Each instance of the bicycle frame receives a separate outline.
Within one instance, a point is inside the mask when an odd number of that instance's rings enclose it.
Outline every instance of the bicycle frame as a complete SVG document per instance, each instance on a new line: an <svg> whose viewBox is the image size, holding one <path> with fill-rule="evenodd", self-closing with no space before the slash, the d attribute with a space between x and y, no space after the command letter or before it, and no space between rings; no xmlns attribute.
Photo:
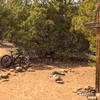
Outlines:
<svg viewBox="0 0 100 100"><path fill-rule="evenodd" d="M16 61L22 54L20 52L15 58L14 56L11 51L11 57L12 59L11 58L12 62L13 65Z"/></svg>

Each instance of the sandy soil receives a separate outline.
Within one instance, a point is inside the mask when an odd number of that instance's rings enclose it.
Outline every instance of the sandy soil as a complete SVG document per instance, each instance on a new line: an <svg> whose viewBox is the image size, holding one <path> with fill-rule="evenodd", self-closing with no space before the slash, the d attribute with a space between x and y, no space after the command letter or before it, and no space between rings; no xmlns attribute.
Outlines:
<svg viewBox="0 0 100 100"><path fill-rule="evenodd" d="M12 72L10 76L9 81L3 82L0 81L0 100L87 100L87 98L83 96L78 96L77 94L73 93L73 89L76 88L87 86L87 85L92 86L94 87L95 81L95 68L90 67L85 65L79 65L79 64L76 66L72 66L65 64L67 65L62 66L60 67L51 65L40 66L34 67L33 65L33 67L35 70L35 72L29 72L17 73L15 77L15 73ZM53 81L50 81L48 78L51 72L52 72L55 70L61 69L61 68L65 67L63 68L70 67L73 69L73 72L68 73L64 76L61 78L64 80L64 84L58 84ZM4 48L0 48L0 57L1 57L5 54L6 54L10 53L8 52L9 48L8 48L2 47ZM0 71L0 73L5 73L1 71Z"/></svg>

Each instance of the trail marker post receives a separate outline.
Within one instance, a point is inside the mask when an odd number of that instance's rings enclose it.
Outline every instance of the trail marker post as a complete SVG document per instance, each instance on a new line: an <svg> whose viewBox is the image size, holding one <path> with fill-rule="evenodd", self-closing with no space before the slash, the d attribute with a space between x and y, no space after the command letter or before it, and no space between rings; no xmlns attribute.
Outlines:
<svg viewBox="0 0 100 100"><path fill-rule="evenodd" d="M97 29L96 40L96 77L95 84L96 92L97 96L96 94L97 98L97 100L100 100L100 1L98 1L97 6L97 18L95 23L87 23L86 26L90 28L96 28Z"/></svg>

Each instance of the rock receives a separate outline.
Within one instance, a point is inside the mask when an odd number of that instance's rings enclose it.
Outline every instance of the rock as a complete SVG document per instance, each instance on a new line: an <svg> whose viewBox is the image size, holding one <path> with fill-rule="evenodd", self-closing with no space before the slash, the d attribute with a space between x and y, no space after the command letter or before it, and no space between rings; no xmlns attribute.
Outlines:
<svg viewBox="0 0 100 100"><path fill-rule="evenodd" d="M27 69L22 69L22 72L25 72L26 70Z"/></svg>
<svg viewBox="0 0 100 100"><path fill-rule="evenodd" d="M88 90L92 87L88 86L85 86L84 89L86 90Z"/></svg>
<svg viewBox="0 0 100 100"><path fill-rule="evenodd" d="M90 91L89 93L88 91L87 96L93 96L93 95Z"/></svg>
<svg viewBox="0 0 100 100"><path fill-rule="evenodd" d="M83 96L82 92L80 95L79 93L79 96Z"/></svg>
<svg viewBox="0 0 100 100"><path fill-rule="evenodd" d="M3 79L2 82L6 82L10 80L7 79Z"/></svg>
<svg viewBox="0 0 100 100"><path fill-rule="evenodd" d="M80 91L84 88L78 88L78 91Z"/></svg>
<svg viewBox="0 0 100 100"><path fill-rule="evenodd" d="M74 89L74 91L72 92L76 93L81 96L88 96L86 97L91 96L95 96L96 92L94 88L90 86L85 86L84 88L80 88Z"/></svg>
<svg viewBox="0 0 100 100"><path fill-rule="evenodd" d="M73 93L77 93L79 90L80 89L76 88L73 90Z"/></svg>
<svg viewBox="0 0 100 100"><path fill-rule="evenodd" d="M86 93L82 93L81 96L86 96Z"/></svg>
<svg viewBox="0 0 100 100"><path fill-rule="evenodd" d="M16 67L16 72L22 72L22 67Z"/></svg>
<svg viewBox="0 0 100 100"><path fill-rule="evenodd" d="M16 71L13 69L8 70L11 72L12 72Z"/></svg>
<svg viewBox="0 0 100 100"><path fill-rule="evenodd" d="M64 84L64 81L61 79L57 79L56 82L60 84Z"/></svg>
<svg viewBox="0 0 100 100"><path fill-rule="evenodd" d="M8 73L7 72L8 76L12 74L9 72Z"/></svg>
<svg viewBox="0 0 100 100"><path fill-rule="evenodd" d="M35 70L30 68L26 70L29 72L35 72Z"/></svg>
<svg viewBox="0 0 100 100"><path fill-rule="evenodd" d="M53 75L58 74L58 72L56 71L54 71L50 74Z"/></svg>
<svg viewBox="0 0 100 100"><path fill-rule="evenodd" d="M65 72L63 71L55 71L51 73L52 75L56 74L61 75L65 75Z"/></svg>
<svg viewBox="0 0 100 100"><path fill-rule="evenodd" d="M55 74L56 75L51 75L49 78L49 80L55 80L56 82L57 79L61 79L59 75Z"/></svg>
<svg viewBox="0 0 100 100"><path fill-rule="evenodd" d="M16 76L16 74L14 73L11 75Z"/></svg>
<svg viewBox="0 0 100 100"><path fill-rule="evenodd" d="M90 100L97 100L96 96L88 96L87 99Z"/></svg>
<svg viewBox="0 0 100 100"><path fill-rule="evenodd" d="M63 71L58 71L58 74L61 75L65 75L65 72Z"/></svg>
<svg viewBox="0 0 100 100"><path fill-rule="evenodd" d="M4 72L6 72L6 70L4 69L0 69Z"/></svg>
<svg viewBox="0 0 100 100"><path fill-rule="evenodd" d="M2 74L1 77L2 78L6 79L9 78L8 74Z"/></svg>
<svg viewBox="0 0 100 100"><path fill-rule="evenodd" d="M26 65L22 67L25 68L23 69L27 70L28 66Z"/></svg>
<svg viewBox="0 0 100 100"><path fill-rule="evenodd" d="M94 90L90 90L92 91L90 92L95 94L96 92L96 90L92 89Z"/></svg>
<svg viewBox="0 0 100 100"><path fill-rule="evenodd" d="M78 96L79 95L83 93L80 91L77 92Z"/></svg>
<svg viewBox="0 0 100 100"><path fill-rule="evenodd" d="M66 72L67 74L68 70L69 69L61 69L58 71L65 72Z"/></svg>

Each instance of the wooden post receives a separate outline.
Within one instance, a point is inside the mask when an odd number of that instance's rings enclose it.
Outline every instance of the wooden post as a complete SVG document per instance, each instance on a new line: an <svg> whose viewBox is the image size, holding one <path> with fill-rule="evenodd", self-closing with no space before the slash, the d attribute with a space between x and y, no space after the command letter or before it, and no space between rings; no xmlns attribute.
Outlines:
<svg viewBox="0 0 100 100"><path fill-rule="evenodd" d="M97 44L96 49L96 83L95 88L96 86L96 92L99 93L100 93L100 29L99 24L97 28L96 41L96 46ZM97 22L100 23L100 2L98 2L98 3L97 7L98 5L97 14Z"/></svg>
<svg viewBox="0 0 100 100"><path fill-rule="evenodd" d="M100 1L98 1L97 6L97 22L93 23L89 23L85 24L88 26L86 27L92 27L93 29L93 27L97 28L96 41L96 78L95 82L96 94L97 100L100 100Z"/></svg>
<svg viewBox="0 0 100 100"><path fill-rule="evenodd" d="M86 26L90 28L92 27L93 28L97 28L96 41L96 79L95 84L96 92L99 93L100 93L100 0L97 4L97 21L94 23L87 23Z"/></svg>

